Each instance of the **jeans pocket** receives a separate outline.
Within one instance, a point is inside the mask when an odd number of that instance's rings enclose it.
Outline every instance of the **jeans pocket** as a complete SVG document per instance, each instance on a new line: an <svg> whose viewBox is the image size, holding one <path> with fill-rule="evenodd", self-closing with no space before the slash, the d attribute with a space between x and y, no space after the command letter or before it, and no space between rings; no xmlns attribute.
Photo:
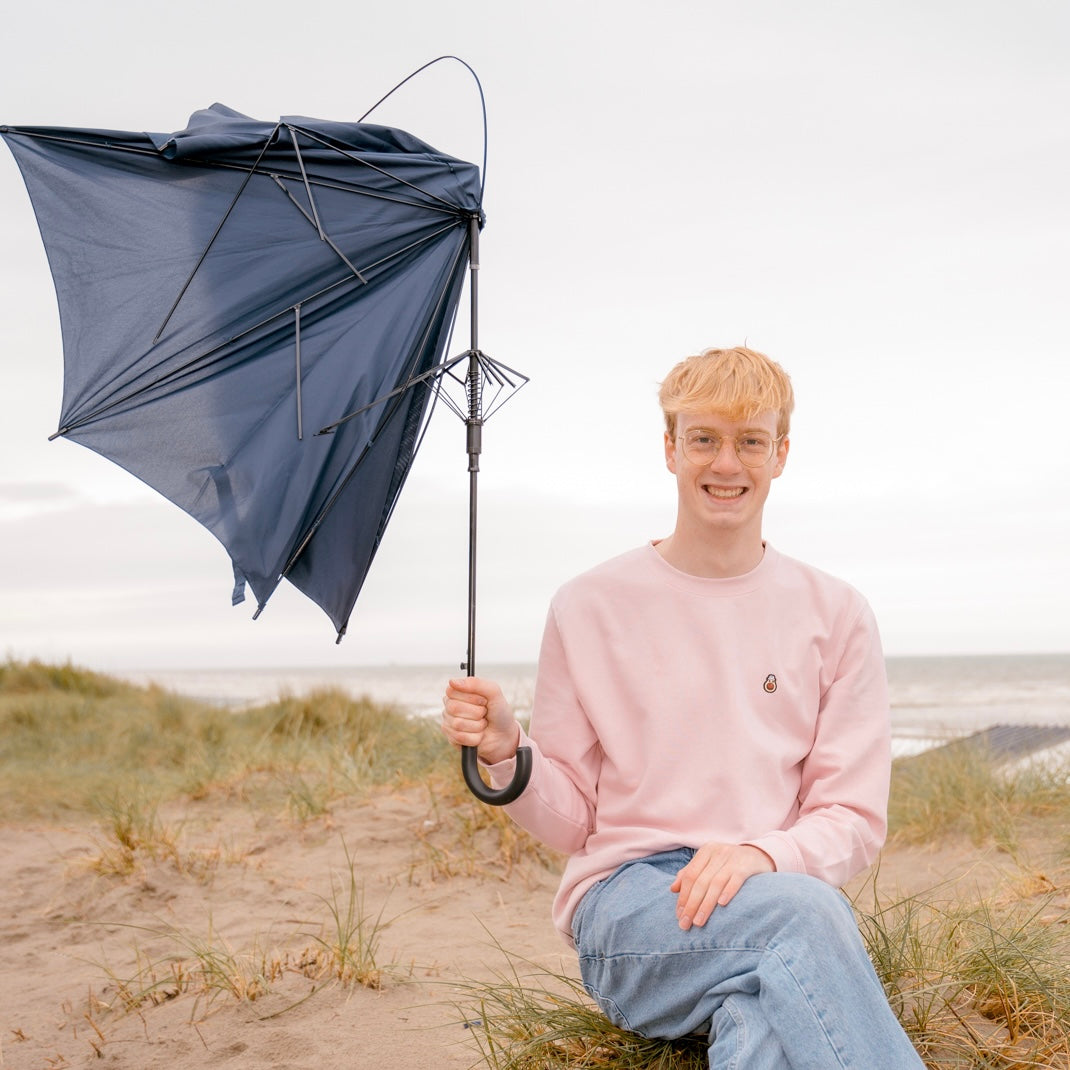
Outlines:
<svg viewBox="0 0 1070 1070"><path fill-rule="evenodd" d="M593 884L582 897L573 914L571 922L571 931L573 940L578 952L582 954L580 945L583 920L597 898L598 894L606 883L606 879L602 879Z"/></svg>

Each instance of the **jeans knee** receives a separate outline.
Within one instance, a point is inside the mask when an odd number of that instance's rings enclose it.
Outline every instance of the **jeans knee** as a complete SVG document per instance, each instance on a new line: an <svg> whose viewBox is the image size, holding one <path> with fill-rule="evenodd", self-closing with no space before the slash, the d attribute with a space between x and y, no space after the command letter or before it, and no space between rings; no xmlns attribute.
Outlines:
<svg viewBox="0 0 1070 1070"><path fill-rule="evenodd" d="M761 912L773 929L780 929L801 935L808 934L811 939L836 939L837 934L852 939L858 937L858 930L851 908L841 892L820 879L803 874L791 873L769 873L750 878L744 886L757 900L751 907Z"/></svg>

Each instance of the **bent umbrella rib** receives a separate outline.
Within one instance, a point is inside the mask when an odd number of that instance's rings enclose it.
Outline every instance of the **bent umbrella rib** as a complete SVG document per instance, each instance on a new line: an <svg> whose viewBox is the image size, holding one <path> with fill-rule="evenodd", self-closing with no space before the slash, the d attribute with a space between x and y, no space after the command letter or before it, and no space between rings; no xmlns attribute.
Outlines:
<svg viewBox="0 0 1070 1070"><path fill-rule="evenodd" d="M350 270L362 283L366 284L368 279L356 268L324 230L318 216L312 196L306 180L306 187L312 209L312 214L305 210L297 200L290 192L277 174L271 174L272 178L298 211L316 228L322 241L330 247Z"/></svg>
<svg viewBox="0 0 1070 1070"><path fill-rule="evenodd" d="M294 127L288 124L287 129L290 135L310 206L317 230L321 239L326 239L309 183L307 174Z"/></svg>
<svg viewBox="0 0 1070 1070"><path fill-rule="evenodd" d="M255 162L247 172L239 188L194 267L187 278L174 302L154 336L152 344L157 344L166 327L219 234L268 149L279 128L277 123L271 134L266 138L263 146Z"/></svg>

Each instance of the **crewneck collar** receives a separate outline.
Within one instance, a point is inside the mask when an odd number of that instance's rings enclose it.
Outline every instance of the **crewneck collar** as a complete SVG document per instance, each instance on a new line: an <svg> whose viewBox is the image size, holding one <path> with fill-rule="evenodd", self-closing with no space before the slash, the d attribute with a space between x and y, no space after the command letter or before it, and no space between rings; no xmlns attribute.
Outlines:
<svg viewBox="0 0 1070 1070"><path fill-rule="evenodd" d="M729 577L706 577L693 575L682 571L667 562L656 549L657 540L651 540L644 548L646 558L660 573L661 578L678 589L707 596L724 597L742 594L759 588L776 569L780 555L771 545L763 541L764 554L758 564L746 573Z"/></svg>

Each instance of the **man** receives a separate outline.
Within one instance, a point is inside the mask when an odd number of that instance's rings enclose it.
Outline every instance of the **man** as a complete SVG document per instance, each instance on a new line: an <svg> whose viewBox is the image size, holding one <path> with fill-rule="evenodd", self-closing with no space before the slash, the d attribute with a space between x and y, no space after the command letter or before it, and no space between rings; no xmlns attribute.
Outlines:
<svg viewBox="0 0 1070 1070"><path fill-rule="evenodd" d="M556 926L578 952L584 985L613 1022L648 1036L673 1037L709 1029L711 1067L750 1070L896 1070L923 1066L885 1000L848 905L836 889L873 861L885 837L890 754L887 684L877 627L865 599L843 582L782 555L762 539L762 512L773 481L785 470L794 397L789 377L763 353L739 348L708 351L677 364L661 387L666 465L676 478L678 505L673 534L607 562L567 583L553 599L543 640L528 739L496 684L476 678L451 680L444 701L443 730L453 744L475 746L495 785L510 781L518 744L533 748L530 786L508 809L515 821L569 857L553 909Z"/></svg>

